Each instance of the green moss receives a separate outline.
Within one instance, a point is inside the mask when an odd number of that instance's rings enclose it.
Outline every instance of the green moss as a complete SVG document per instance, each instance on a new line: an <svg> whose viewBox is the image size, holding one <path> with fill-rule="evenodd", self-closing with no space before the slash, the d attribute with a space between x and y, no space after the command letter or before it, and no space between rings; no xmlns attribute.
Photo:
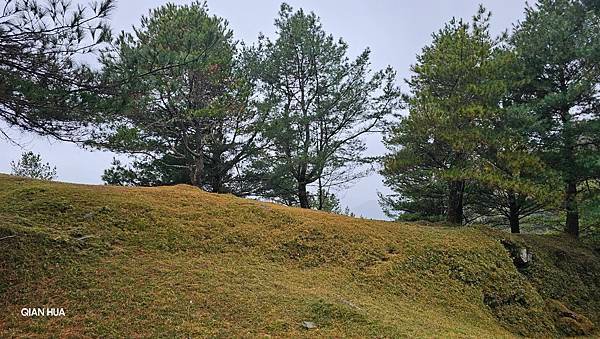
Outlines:
<svg viewBox="0 0 600 339"><path fill-rule="evenodd" d="M421 224L378 222L239 199L231 196L209 194L188 186L153 188L131 188L74 185L36 181L0 175L0 306L5 312L0 331L7 336L114 336L227 337L271 335L281 337L482 337L588 335L596 333L594 324L600 323L600 261L596 252L574 239L552 236L515 236L485 228L450 228ZM23 318L18 311L25 305L65 307L68 315L65 319ZM533 253L533 262L516 267L514 259L522 247ZM318 329L305 330L301 321L314 321Z"/></svg>
<svg viewBox="0 0 600 339"><path fill-rule="evenodd" d="M551 313L557 329L562 335L569 336L587 336L592 334L594 329L594 324L586 317L576 313L567 308L564 304L556 300L551 299L547 303L547 310Z"/></svg>

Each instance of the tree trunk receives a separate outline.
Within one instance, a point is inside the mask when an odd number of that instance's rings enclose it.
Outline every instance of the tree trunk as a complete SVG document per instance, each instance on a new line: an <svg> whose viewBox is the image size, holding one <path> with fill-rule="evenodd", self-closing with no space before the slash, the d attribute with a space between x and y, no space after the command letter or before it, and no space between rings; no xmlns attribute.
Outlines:
<svg viewBox="0 0 600 339"><path fill-rule="evenodd" d="M569 235L576 237L579 237L579 216L577 202L576 198L577 194L577 173L575 147L577 140L577 134L574 130L573 122L571 119L568 108L565 108L564 112L562 112L563 120L563 131L564 145L563 156L566 165L565 178L565 193L564 202L566 214L565 232Z"/></svg>
<svg viewBox="0 0 600 339"><path fill-rule="evenodd" d="M520 233L520 222L519 218L520 210L519 204L518 204L515 193L510 192L508 196L509 210L509 218L508 216L511 232L512 233Z"/></svg>
<svg viewBox="0 0 600 339"><path fill-rule="evenodd" d="M463 203L464 181L451 181L448 186L448 202L447 221L452 224L461 225L463 220Z"/></svg>
<svg viewBox="0 0 600 339"><path fill-rule="evenodd" d="M319 204L318 208L319 210L323 210L324 204L324 196L323 192L322 181L320 177L319 176L318 182L319 200Z"/></svg>
<svg viewBox="0 0 600 339"><path fill-rule="evenodd" d="M575 237L579 237L579 216L577 202L576 198L577 192L577 183L573 180L569 180L566 185L565 199L566 215L566 219L565 232L570 235Z"/></svg>
<svg viewBox="0 0 600 339"><path fill-rule="evenodd" d="M224 170L225 165L223 161L222 152L215 151L210 158L209 157L210 161L208 165L209 171L207 171L207 175L209 178L210 187L212 193L226 193L225 190L224 180L227 172L228 171Z"/></svg>
<svg viewBox="0 0 600 339"><path fill-rule="evenodd" d="M191 177L190 177L192 185L201 188L202 186L202 182L204 171L204 162L203 157L195 157L194 161L194 165L192 166L191 173Z"/></svg>
<svg viewBox="0 0 600 339"><path fill-rule="evenodd" d="M226 193L224 189L224 186L221 177L215 176L217 177L214 177L211 184L212 192L215 193Z"/></svg>
<svg viewBox="0 0 600 339"><path fill-rule="evenodd" d="M301 208L305 208L306 209L310 208L310 206L308 196L307 187L306 183L301 182L299 183L298 184L298 196Z"/></svg>
<svg viewBox="0 0 600 339"><path fill-rule="evenodd" d="M191 180L192 185L200 188L202 187L204 172L204 143L203 145L204 138L203 134L201 130L202 126L200 121L195 121L196 129L194 137L195 139L195 151L192 155L194 162L192 167Z"/></svg>

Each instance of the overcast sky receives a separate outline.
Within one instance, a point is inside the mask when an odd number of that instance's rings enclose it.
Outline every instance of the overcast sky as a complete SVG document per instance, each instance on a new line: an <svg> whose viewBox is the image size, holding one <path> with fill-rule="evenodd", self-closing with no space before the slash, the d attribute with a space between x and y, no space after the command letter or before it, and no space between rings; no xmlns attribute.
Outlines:
<svg viewBox="0 0 600 339"><path fill-rule="evenodd" d="M308 11L314 11L321 19L325 30L337 37L342 37L350 45L350 53L355 56L367 47L371 48L373 68L378 69L390 65L397 70L402 88L406 90L403 79L409 77L409 68L422 48L431 41L431 34L439 29L452 17L471 18L480 3L493 12L491 28L494 33L501 33L523 18L525 0L419 0L379 0L375 1L359 0L302 0L304 1L286 1L295 8L301 7ZM0 139L0 172L10 173L10 161L17 159L22 152L30 150L41 154L44 159L57 167L58 180L67 182L97 184L104 169L108 167L114 155L108 152L90 151L83 150L73 145L21 133L13 130L10 134L19 142L20 147ZM250 43L254 42L260 32L271 37L274 33L273 22L277 15L281 1L269 0L209 0L208 5L211 12L227 19L237 39ZM373 173L367 177L355 183L350 189L339 193L343 206L348 206L356 214L371 218L384 218L377 201L377 192L388 192L378 174ZM123 30L130 31L133 25L138 25L141 16L147 14L149 10L168 2L159 0L117 0L117 7L112 16L112 25L115 33ZM368 151L371 156L386 153L379 135L367 136ZM169 1L179 4L186 4L192 1Z"/></svg>

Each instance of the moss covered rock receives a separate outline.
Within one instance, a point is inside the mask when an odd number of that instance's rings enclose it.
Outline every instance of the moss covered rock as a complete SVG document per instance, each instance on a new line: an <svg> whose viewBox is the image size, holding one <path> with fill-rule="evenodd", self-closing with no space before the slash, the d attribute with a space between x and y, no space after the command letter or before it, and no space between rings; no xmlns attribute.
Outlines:
<svg viewBox="0 0 600 339"><path fill-rule="evenodd" d="M588 318L569 309L562 303L556 300L550 299L547 303L548 310L551 312L556 327L562 335L571 336L587 336L593 334L594 329L594 325Z"/></svg>

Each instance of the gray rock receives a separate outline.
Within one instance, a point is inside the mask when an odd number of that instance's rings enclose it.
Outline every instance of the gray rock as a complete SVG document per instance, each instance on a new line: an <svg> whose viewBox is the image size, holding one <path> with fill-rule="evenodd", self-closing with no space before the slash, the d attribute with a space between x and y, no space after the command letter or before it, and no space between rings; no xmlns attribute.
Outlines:
<svg viewBox="0 0 600 339"><path fill-rule="evenodd" d="M519 254L520 260L521 260L523 264L529 264L532 260L532 253L526 248L521 248Z"/></svg>
<svg viewBox="0 0 600 339"><path fill-rule="evenodd" d="M93 238L95 236L90 235L86 235L78 238L76 238L76 240L81 241L85 240L89 238Z"/></svg>
<svg viewBox="0 0 600 339"><path fill-rule="evenodd" d="M317 327L315 323L313 322L307 321L303 321L302 323L302 327L306 329L315 329Z"/></svg>

